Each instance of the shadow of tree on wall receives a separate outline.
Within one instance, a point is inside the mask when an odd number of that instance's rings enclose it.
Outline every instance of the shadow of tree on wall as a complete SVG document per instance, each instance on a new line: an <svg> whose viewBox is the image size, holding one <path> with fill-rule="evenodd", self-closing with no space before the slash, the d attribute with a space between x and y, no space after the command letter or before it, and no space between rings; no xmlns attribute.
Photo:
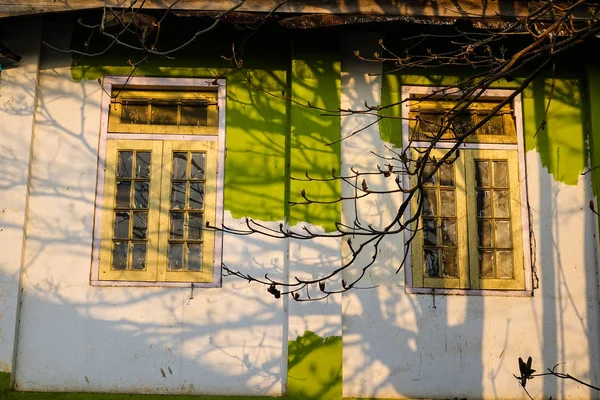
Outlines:
<svg viewBox="0 0 600 400"><path fill-rule="evenodd" d="M544 352L543 362L553 363L557 353L558 331L562 337L566 327L557 321L556 306L569 307L568 303L548 298L525 313L523 303L530 301L518 299L523 316L485 315L490 300L479 297L406 296L404 288L389 282L374 290L353 292L332 301L343 306L343 337L322 338L310 331L290 343L280 332L286 317L280 302L269 297L262 286L226 279L222 289L195 292L192 301L189 289L139 288L98 288L89 286L89 259L92 238L97 136L100 89L93 81L74 84L67 75L68 63L61 68L42 71L38 119L38 143L54 142L57 147L34 147L34 169L31 177L32 197L26 264L23 271L24 289L16 378L19 385L50 390L99 390L113 384L115 391L194 393L222 388L261 394L278 392L286 360L281 360L282 346L288 346L288 399L332 399L341 397L343 384L370 396L393 392L408 396L435 396L444 390L451 396L482 397L485 381L491 379L495 396L502 396L503 388L495 386L494 379L515 368L501 356L505 351L517 353L525 336ZM287 118L285 106L247 88L243 96L227 98L235 112L228 112L228 142L230 154L227 166L226 201L238 208L233 217L245 214L244 206L250 205L269 222L283 217L285 142ZM285 244L268 242L257 236L238 241L230 260L256 274L281 273ZM559 251L550 232L558 226L557 192L547 180L542 186L544 232L537 245ZM530 332L513 331L512 320L532 318L540 311L544 327L531 338ZM165 71L153 65L140 69L139 74L204 76L206 70L181 67ZM271 70L257 70L255 75L279 88L285 81L286 68ZM9 392L10 398L89 398L89 394L44 394ZM329 255L340 249L337 244L306 244L314 253ZM23 167L2 188L27 185L27 170ZM551 272L543 275L542 282L554 297L555 278ZM322 149L313 146L299 151L304 163ZM64 114L64 97L81 106L76 113ZM386 203L373 206L373 215L393 212ZM101 394L100 399L124 399L130 395ZM11 165L11 154L1 154L0 165ZM315 130L321 125L317 115L308 115ZM557 393L556 385L548 383L543 392ZM339 328L325 324L320 330L335 332ZM511 307L507 299L492 299L496 303ZM279 255L260 255L261 247ZM398 277L389 272L388 281L397 282ZM199 387L195 381L199 377L208 387ZM548 269L560 264L548 259ZM345 371L341 371L342 341ZM569 287L565 276L561 286ZM238 239L225 237L229 244ZM368 143L366 149L381 144ZM327 138L315 139L321 145ZM469 393L459 392L467 385ZM116 67L129 70L124 63ZM586 312L595 312L591 304ZM36 373L45 380L36 381Z"/></svg>

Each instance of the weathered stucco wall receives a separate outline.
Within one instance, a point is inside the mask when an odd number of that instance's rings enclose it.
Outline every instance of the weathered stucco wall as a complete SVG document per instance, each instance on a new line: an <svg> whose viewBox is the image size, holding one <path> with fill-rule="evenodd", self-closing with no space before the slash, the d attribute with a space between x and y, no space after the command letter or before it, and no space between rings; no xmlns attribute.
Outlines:
<svg viewBox="0 0 600 400"><path fill-rule="evenodd" d="M537 371L563 363L566 371L586 381L598 382L597 369L600 357L597 339L599 333L597 264L596 260L597 236L595 217L587 205L594 199L589 174L580 175L588 166L587 141L587 115L581 95L583 83L576 79L557 79L546 128L535 134L543 118L552 80L541 77L522 96L525 128L527 181L533 238L533 253L539 285L532 297L498 297L409 295L404 292L405 270L397 275L389 275L390 267L400 265L393 257L382 257L365 285L378 284L378 288L368 291L356 291L343 295L343 396L436 398L441 397L492 398L520 398L525 395L512 374L518 374L517 358L532 356ZM359 63L353 56L343 60L343 107L359 108L366 98L368 104L389 104L400 99L400 89L403 84L441 86L457 80L453 77L385 75L382 97L372 86L380 85L378 65ZM533 379L528 385L530 394L556 398L588 398L596 396L588 389L575 383L546 377ZM378 129L364 130L362 140L385 155L384 142L398 145L400 124L386 119L378 124ZM345 142L342 152L342 164L373 168L378 159ZM394 210L393 203L372 203L365 207L364 217L377 224L388 209ZM346 118L343 124L349 133L353 128L375 121L375 117L354 116ZM403 252L402 241L390 242L382 251L399 257ZM399 115L399 110L383 110L382 115ZM350 208L343 210L347 218L352 218L354 210ZM369 55L375 50L367 47L360 52Z"/></svg>
<svg viewBox="0 0 600 400"><path fill-rule="evenodd" d="M122 57L71 68L71 57L46 49L42 56L34 144L39 150L32 157L29 233L23 270L23 301L15 383L16 390L146 393L191 393L245 395L279 395L288 391L290 398L306 398L308 392L315 398L327 398L330 391L341 393L341 341L334 336L341 334L339 303L292 306L270 297L262 285L249 285L242 280L225 278L222 289L195 290L191 300L191 289L94 287L89 285L101 90L96 78L105 74L128 75L131 69ZM246 216L275 229L285 220L320 231L333 228L332 218L339 214L338 206L291 210L285 205L292 195L288 175L306 171L322 175L339 165L339 148L324 145L339 138L339 117L322 127L317 112L290 111L285 101L263 93L255 87L279 93L296 84L293 97L336 110L339 106L339 62L334 58L308 58L300 51L294 62L260 61L248 62L251 85L240 72L227 75L227 156L225 182L225 225L232 227L244 226ZM269 271L276 279L313 273L315 259L339 261L339 246L337 242L311 243L272 239L264 236L243 237L224 235L224 263L258 277ZM219 62L209 61L210 68L193 68L184 60L167 68L153 64L141 66L136 75L208 77L226 71ZM54 25L47 31L55 33L50 42L66 45L71 34L67 26ZM322 99L302 84L310 80L313 88L326 82L333 86ZM336 374L320 384L314 378L323 371ZM327 355L327 363L314 367L315 354ZM339 188L330 185L322 196L339 196ZM318 221L315 226L301 220Z"/></svg>
<svg viewBox="0 0 600 400"><path fill-rule="evenodd" d="M96 80L72 81L70 57L48 52L44 57L40 75L34 144L38 150L33 154L26 255L23 271L23 301L15 388L21 390L72 391L101 391L135 393L181 393L279 395L282 389L281 375L286 363L282 359L282 346L288 339L282 337L283 316L280 302L264 295L264 288L257 285L251 286L240 280L225 280L222 289L196 290L192 300L190 289L111 287L102 288L89 286L89 270L93 220L101 89ZM265 243L259 238L248 242L236 237L226 237L224 247L239 251L225 253L224 261L261 275L267 265L277 273L282 267L272 261L283 258L283 242ZM225 223L233 227L237 222L228 210ZM252 115L270 121L271 114L261 115L257 109ZM239 104L242 99L228 99L233 106ZM229 132L234 139L237 132L232 128Z"/></svg>
<svg viewBox="0 0 600 400"><path fill-rule="evenodd" d="M41 35L40 19L33 19L23 23L11 22L5 24L5 28L15 33L5 40L5 44L23 57L17 66L5 66L0 75L0 234L1 249L0 254L0 373L8 373L12 372L19 302L19 285L26 217L29 165L32 141L34 107L37 88L39 55Z"/></svg>

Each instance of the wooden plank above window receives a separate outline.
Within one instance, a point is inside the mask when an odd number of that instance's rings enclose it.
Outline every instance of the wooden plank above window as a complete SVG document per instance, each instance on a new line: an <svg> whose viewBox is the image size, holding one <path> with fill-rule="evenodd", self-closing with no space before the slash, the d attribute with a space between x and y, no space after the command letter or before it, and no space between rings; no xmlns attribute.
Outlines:
<svg viewBox="0 0 600 400"><path fill-rule="evenodd" d="M508 17L523 17L529 13L528 7L531 2L517 1L513 0L485 2L478 0L438 0L434 2L425 2L421 0L412 0L398 1L362 0L354 2L346 2L339 0L300 0L287 2L278 7L280 0L248 0L235 11L242 12L268 13L276 9L278 13L360 15L399 15L417 18L496 18L500 15ZM105 6L117 8L127 7L130 3L122 0L68 0L64 1L46 0L0 0L0 18L27 15L95 9L100 9ZM209 11L225 11L234 7L239 2L235 0L181 0L172 7L173 12L182 11L198 12ZM144 5L144 9L165 9L171 5L172 1L149 0Z"/></svg>

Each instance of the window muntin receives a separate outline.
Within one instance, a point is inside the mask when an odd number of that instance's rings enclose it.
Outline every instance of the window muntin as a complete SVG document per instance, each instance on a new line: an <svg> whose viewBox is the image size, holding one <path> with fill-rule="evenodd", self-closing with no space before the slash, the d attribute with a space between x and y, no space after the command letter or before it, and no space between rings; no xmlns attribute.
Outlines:
<svg viewBox="0 0 600 400"><path fill-rule="evenodd" d="M134 78L130 81L119 78L106 78L105 83L104 117L100 143L100 165L96 214L96 222L91 282L98 285L120 284L150 286L158 285L177 286L192 282L205 287L220 286L221 234L205 228L207 221L218 225L222 218L216 211L221 208L224 149L224 81L219 81L219 87L204 86L204 82L196 79ZM133 120L128 129L124 129L120 119L124 108L108 97L127 93L119 83L128 82L128 90L136 93L138 104L144 104L144 120L132 115L125 117ZM152 107L166 114L165 118L152 120ZM163 87L167 90L144 90L141 85L156 88ZM210 129L193 121L204 120ZM168 88L169 84L175 87L182 86L185 90Z"/></svg>
<svg viewBox="0 0 600 400"><path fill-rule="evenodd" d="M438 212L435 216L438 220L435 226L423 226L432 216L422 215L419 220L417 232L411 245L410 278L411 285L418 292L418 288L467 289L493 290L525 290L531 286L526 283L528 263L523 254L524 242L528 240L523 229L528 220L521 209L525 196L523 180L520 170L523 160L518 156L523 146L518 134L515 106L511 103L502 107L499 117L492 117L493 124L487 123L461 144L458 155L451 164L455 178L456 224L458 257L458 266L449 270L443 257L444 239L451 239L446 226L441 223L444 215ZM432 92L430 88L403 88L405 98L414 99L405 103L403 115L406 119L404 144L423 148L439 131L439 124L444 123L444 117L454 105L451 101L433 100L416 101ZM460 128L447 130L429 156L438 160L455 144ZM480 110L472 113L465 125L470 128L484 112L489 111L501 101L500 97L487 96L485 105L474 103L473 108ZM426 181L418 197L412 198L411 215L416 214L421 195L427 201L431 183ZM424 122L415 116L429 111L436 128L423 128ZM427 251L436 250L439 268L428 268ZM423 150L412 149L412 159L418 159ZM434 247L425 237L426 233L438 241ZM416 177L411 176L411 185L416 185ZM427 130L434 133L427 138ZM482 133L488 125L492 127ZM440 169L449 168L443 164ZM437 205L442 204L439 197ZM424 213L428 207L424 204ZM458 270L458 277L453 273ZM464 209L463 217L459 216Z"/></svg>

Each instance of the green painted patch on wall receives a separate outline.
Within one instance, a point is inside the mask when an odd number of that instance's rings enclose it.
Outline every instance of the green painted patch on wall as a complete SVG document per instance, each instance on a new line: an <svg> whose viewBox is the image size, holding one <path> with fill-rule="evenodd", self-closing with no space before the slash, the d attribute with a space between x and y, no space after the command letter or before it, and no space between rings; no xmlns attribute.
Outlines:
<svg viewBox="0 0 600 400"><path fill-rule="evenodd" d="M342 338L338 336L332 336L324 339L312 332L306 331L303 336L299 336L295 341L290 341L288 347L288 398L295 400L334 400L342 398Z"/></svg>
<svg viewBox="0 0 600 400"><path fill-rule="evenodd" d="M227 84L227 100L226 121L227 147L224 208L235 218L249 217L261 221L276 221L286 219L293 225L299 222L308 222L329 231L335 230L335 222L341 219L341 206L337 204L317 204L288 206L288 201L303 202L300 192L304 189L312 199L329 201L338 199L341 194L340 182L289 182L290 176L303 178L307 174L316 178L330 177L332 168L340 169L340 145L336 142L340 136L340 116L323 117L321 111L289 102L285 97L289 97L300 103L336 110L340 107L341 89L340 66L337 53L326 53L313 49L311 53L298 49L294 56L282 51L273 59L259 57L244 59L244 73L222 61L215 51L202 52L200 57L184 57L173 60L153 59L139 65L133 76L214 78L225 77ZM116 55L89 58L71 68L73 80L96 80L106 75L128 76L132 71L125 55ZM283 49L289 48L289 42L284 40Z"/></svg>
<svg viewBox="0 0 600 400"><path fill-rule="evenodd" d="M400 106L401 96L401 86L399 76L394 74L386 74L382 76L381 101L381 106L386 107L378 111L378 115L379 119L378 124L381 139L386 142L391 144L398 148L402 148L402 107Z"/></svg>
<svg viewBox="0 0 600 400"><path fill-rule="evenodd" d="M317 55L296 49L291 66L291 90L293 102L291 106L291 123L289 165L291 177L304 180L292 180L290 184L290 201L294 203L306 202L301 193L305 192L308 199L329 202L340 199L341 194L341 183L337 181L324 182L306 181L306 175L318 179L332 178L332 169L339 171L341 160L339 143L341 128L340 115L328 116L322 109L339 110L341 98L341 66L339 61L330 55L319 53ZM335 231L335 222L341 220L341 203L314 204L298 204L290 207L289 222L292 226L300 222L308 222L316 226L321 226L327 231ZM309 104L320 109L308 108L297 103L305 105Z"/></svg>
<svg viewBox="0 0 600 400"><path fill-rule="evenodd" d="M535 150L539 153L542 164L556 181L569 185L577 185L580 175L585 169L588 163L587 132L588 127L586 110L587 102L581 95L581 83L579 79L557 78L552 93L552 98L547 116L545 114L551 91L551 79L539 76L522 94L523 104L524 138L526 151ZM399 102L401 98L401 85L408 85L441 87L456 84L460 78L456 76L425 75L409 74L405 75L392 74L383 76L382 97L381 106ZM399 146L401 142L402 127L399 119L384 119L379 122L381 139ZM381 111L379 115L397 117L401 116L401 106L398 105ZM511 82L497 82L492 88L516 88L520 83L519 78ZM547 122L542 123L545 117ZM538 129L542 125L544 129Z"/></svg>
<svg viewBox="0 0 600 400"><path fill-rule="evenodd" d="M591 170L593 192L597 199L600 192L600 169L596 168L600 163L600 70L597 65L589 64L587 65L588 99L589 104L588 113L590 125L589 141L590 141L591 162L592 172Z"/></svg>
<svg viewBox="0 0 600 400"><path fill-rule="evenodd" d="M551 92L551 79L539 77L523 92L524 137L527 151L535 149L539 153L542 164L553 177L557 181L570 185L577 185L581 174L588 165L587 130L586 115L581 94L581 82L576 79L556 79L551 101L545 124L543 122Z"/></svg>
<svg viewBox="0 0 600 400"><path fill-rule="evenodd" d="M256 68L245 71L252 84L240 71L228 71L223 68L211 68L163 67L149 63L137 68L135 76L212 78L226 73L227 84L226 121L227 147L224 207L236 218L248 217L262 221L284 220L284 206L286 178L285 153L288 125L286 113L286 101L269 95L252 85L280 94L286 87L286 69L274 62L270 68ZM92 67L79 65L72 68L72 75L75 80L84 79L94 79L106 75L114 75L127 76L131 71L131 67L115 65L97 66Z"/></svg>

